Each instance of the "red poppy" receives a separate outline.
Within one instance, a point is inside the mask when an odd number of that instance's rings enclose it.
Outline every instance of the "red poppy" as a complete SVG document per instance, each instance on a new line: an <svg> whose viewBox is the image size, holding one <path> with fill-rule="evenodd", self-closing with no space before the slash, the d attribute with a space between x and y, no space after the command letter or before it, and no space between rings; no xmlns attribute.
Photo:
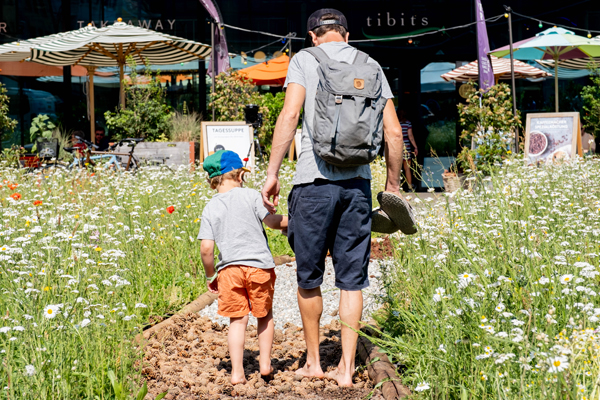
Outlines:
<svg viewBox="0 0 600 400"><path fill-rule="evenodd" d="M172 214L175 210L174 206L170 206L166 208L166 211L170 214Z"/></svg>
<svg viewBox="0 0 600 400"><path fill-rule="evenodd" d="M17 192L10 195L12 196L9 196L15 200L20 200L22 197L20 193Z"/></svg>
<svg viewBox="0 0 600 400"><path fill-rule="evenodd" d="M43 204L44 203L40 200L35 200L33 203L34 206L39 206Z"/></svg>
<svg viewBox="0 0 600 400"><path fill-rule="evenodd" d="M95 176L95 173L91 173L90 175L91 177Z"/></svg>
<svg viewBox="0 0 600 400"><path fill-rule="evenodd" d="M246 157L246 158L243 159L244 162L246 162L250 159Z"/></svg>
<svg viewBox="0 0 600 400"><path fill-rule="evenodd" d="M18 186L18 184L14 183L9 183L8 186L10 190L15 190Z"/></svg>

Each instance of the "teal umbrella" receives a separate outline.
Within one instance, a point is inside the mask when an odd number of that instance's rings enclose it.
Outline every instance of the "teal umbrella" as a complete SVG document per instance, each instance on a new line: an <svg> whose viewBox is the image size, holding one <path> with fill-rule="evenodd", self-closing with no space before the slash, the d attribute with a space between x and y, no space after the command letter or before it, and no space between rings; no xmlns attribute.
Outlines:
<svg viewBox="0 0 600 400"><path fill-rule="evenodd" d="M555 68L555 104L556 112L559 112L558 97L558 66L560 60L564 60L595 57L600 56L600 41L590 39L577 35L573 32L562 28L551 28L537 34L533 37L517 42L513 44L513 54L515 59L526 60L553 60ZM505 46L489 53L500 58L510 58L510 46Z"/></svg>

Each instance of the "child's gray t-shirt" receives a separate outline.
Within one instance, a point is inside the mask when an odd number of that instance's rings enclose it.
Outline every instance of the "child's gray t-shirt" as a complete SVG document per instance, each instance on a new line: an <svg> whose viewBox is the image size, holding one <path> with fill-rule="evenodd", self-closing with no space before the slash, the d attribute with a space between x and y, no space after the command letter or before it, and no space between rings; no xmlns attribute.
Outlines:
<svg viewBox="0 0 600 400"><path fill-rule="evenodd" d="M247 188L235 188L227 192L214 195L203 210L200 229L197 239L214 240L220 252L219 258L220 262L216 266L218 270L230 265L241 265L265 269L275 268L275 264L269 247L267 237L262 224L263 219L270 214L264 206L260 193L255 190Z"/></svg>

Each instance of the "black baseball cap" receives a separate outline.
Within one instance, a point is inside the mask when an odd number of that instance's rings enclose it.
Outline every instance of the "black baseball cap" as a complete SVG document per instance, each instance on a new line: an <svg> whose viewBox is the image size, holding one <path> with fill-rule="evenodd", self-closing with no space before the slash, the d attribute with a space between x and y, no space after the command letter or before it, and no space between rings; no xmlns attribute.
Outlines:
<svg viewBox="0 0 600 400"><path fill-rule="evenodd" d="M316 11L312 13L308 19L307 24L307 35L305 41L305 47L312 47L312 39L310 36L309 31L312 31L317 28L324 25L341 25L348 31L348 27L346 17L338 10L328 8L324 8ZM333 18L321 21L322 16L327 14L334 14L336 18Z"/></svg>

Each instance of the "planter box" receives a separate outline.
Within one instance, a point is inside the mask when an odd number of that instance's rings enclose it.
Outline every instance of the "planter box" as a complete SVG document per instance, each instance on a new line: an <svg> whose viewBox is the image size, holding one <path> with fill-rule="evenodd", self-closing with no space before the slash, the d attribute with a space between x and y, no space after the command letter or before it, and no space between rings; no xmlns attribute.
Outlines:
<svg viewBox="0 0 600 400"><path fill-rule="evenodd" d="M194 163L199 160L200 150L199 142L141 142L135 146L134 154L141 163L147 162L153 164L163 164L171 166L189 165ZM131 151L129 146L120 146L114 151L123 153ZM122 164L127 161L125 156L120 157Z"/></svg>

